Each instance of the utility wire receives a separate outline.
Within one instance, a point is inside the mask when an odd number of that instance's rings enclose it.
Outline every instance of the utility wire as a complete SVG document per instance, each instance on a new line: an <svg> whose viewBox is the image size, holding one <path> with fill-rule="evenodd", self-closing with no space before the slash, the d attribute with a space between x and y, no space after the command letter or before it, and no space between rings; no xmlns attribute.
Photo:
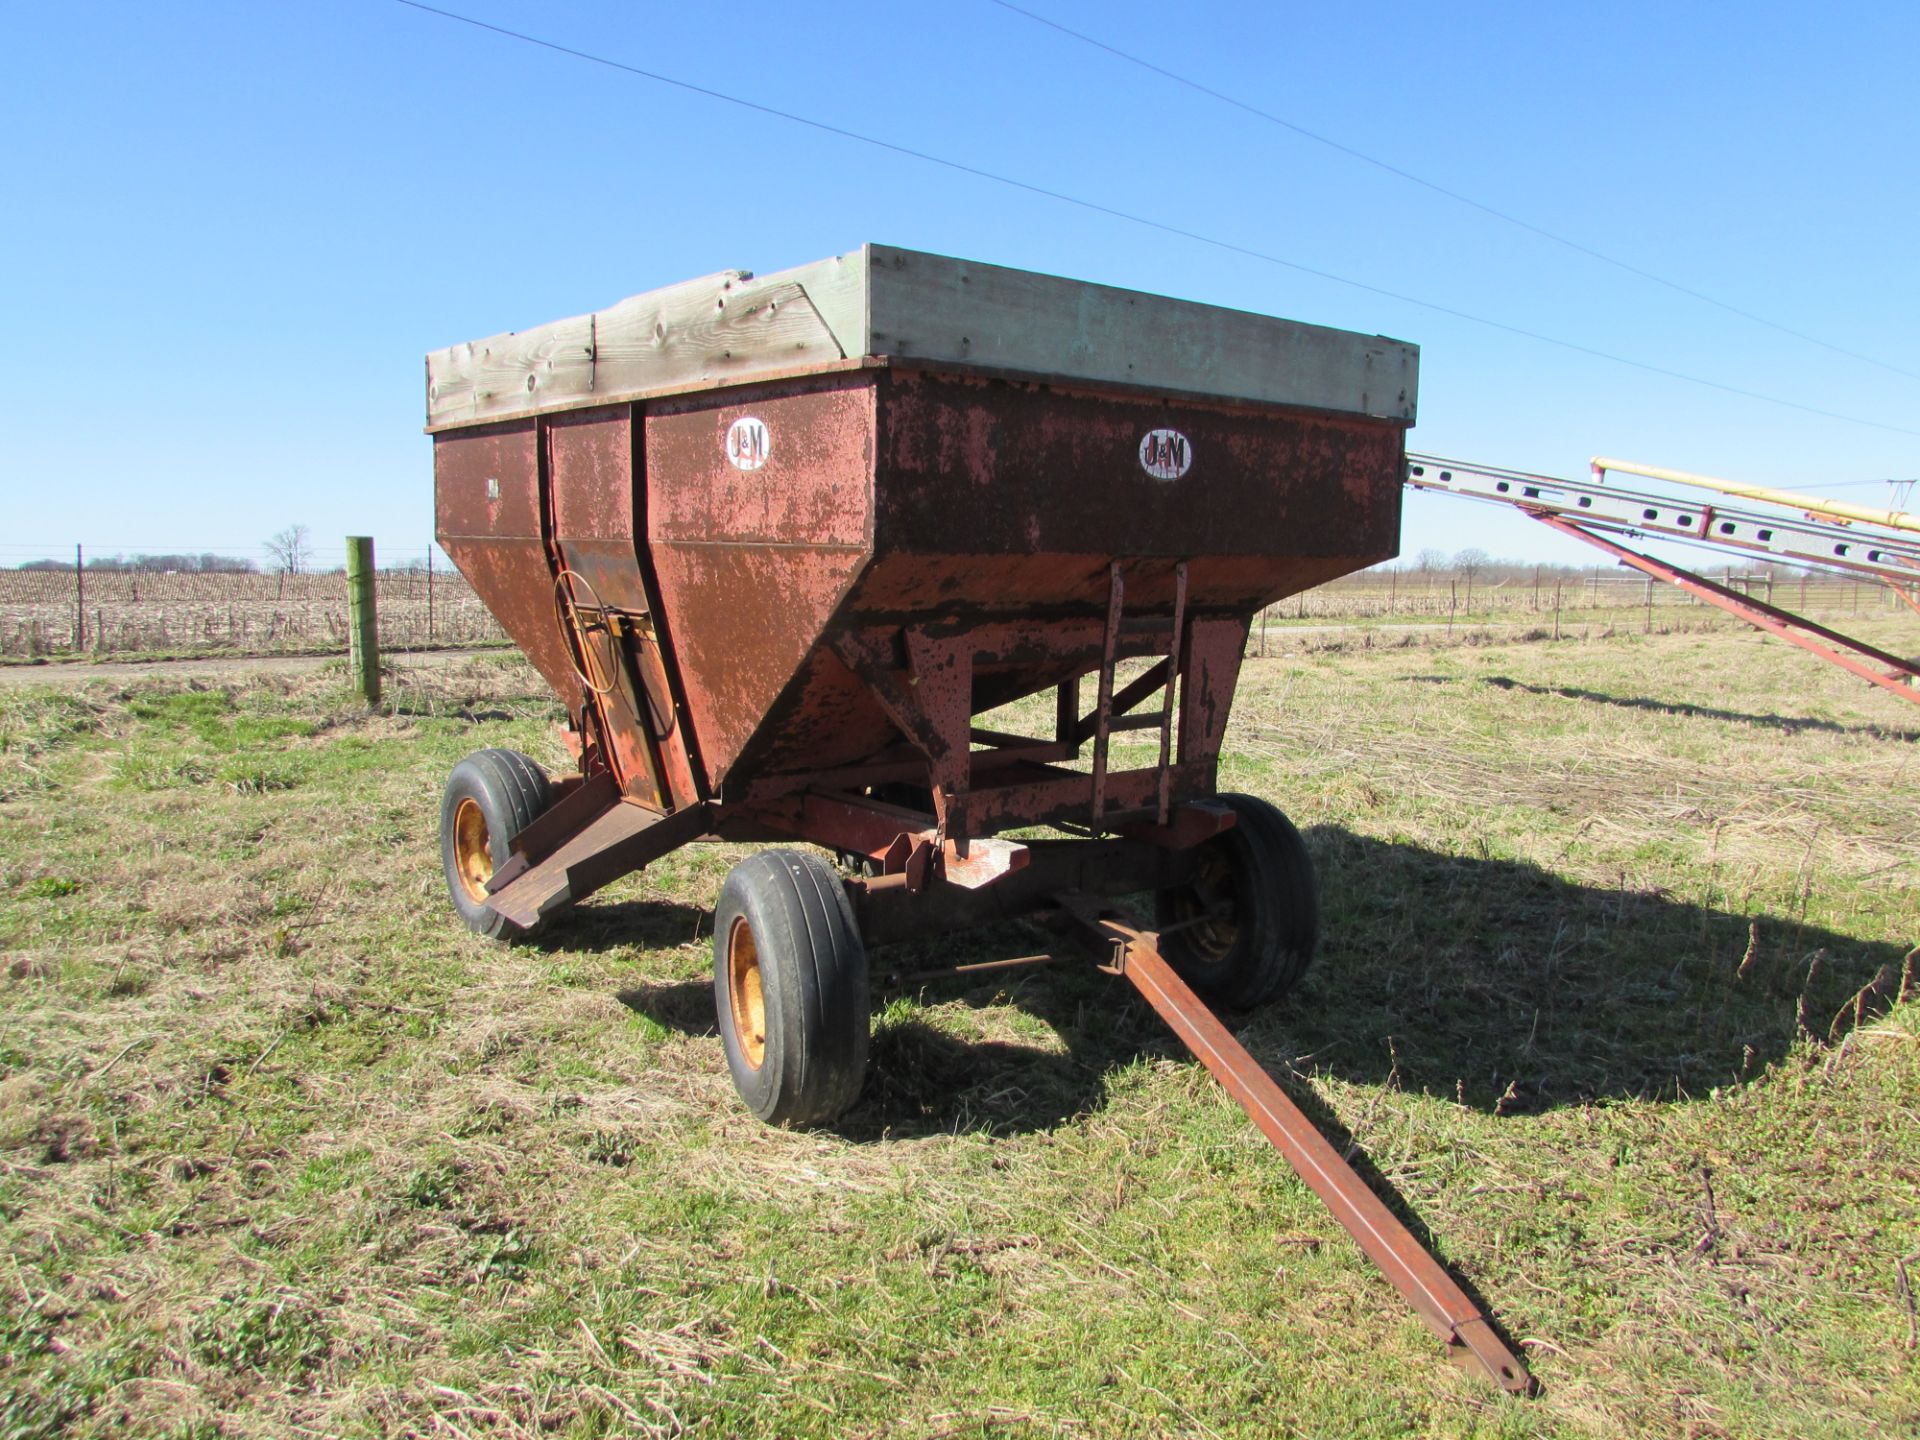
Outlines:
<svg viewBox="0 0 1920 1440"><path fill-rule="evenodd" d="M856 142L1218 249L1510 334L1663 377L1837 421L1920 438L1920 430L1830 410L1688 374L1432 302L1094 201L764 104L414 0L394 0L397 4L543 49Z"/></svg>
<svg viewBox="0 0 1920 1440"><path fill-rule="evenodd" d="M1821 491L1868 486L1884 485L1890 487L1911 486L1917 483L1911 479L1880 478L1813 484L1792 484L1785 488L1803 491Z"/></svg>
<svg viewBox="0 0 1920 1440"><path fill-rule="evenodd" d="M1813 336L1640 267L1428 179L1132 53L1007 0L989 0L1001 8L1145 70L1368 165L1592 259L1796 339L1911 379L1920 379L1920 374Z"/></svg>

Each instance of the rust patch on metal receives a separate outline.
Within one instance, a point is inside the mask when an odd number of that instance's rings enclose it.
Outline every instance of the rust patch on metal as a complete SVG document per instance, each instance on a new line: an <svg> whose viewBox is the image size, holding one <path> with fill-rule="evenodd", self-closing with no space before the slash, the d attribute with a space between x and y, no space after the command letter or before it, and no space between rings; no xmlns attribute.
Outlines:
<svg viewBox="0 0 1920 1440"><path fill-rule="evenodd" d="M686 686L687 704L712 786L724 783L756 732L778 728L775 706L824 639L835 609L870 555L874 413L870 374L862 372L788 386L676 401L650 412L645 420L648 528L655 568Z"/></svg>
<svg viewBox="0 0 1920 1440"><path fill-rule="evenodd" d="M675 801L790 791L797 778L917 758L943 826L957 839L1018 823L1090 817L1092 781L1063 772L997 770L991 785L971 773L970 716L1141 655L1175 656L1176 690L1157 705L1168 738L1166 763L1099 787L1118 817L1162 813L1209 792L1250 615L1262 604L1391 555L1396 540L1404 432L1396 422L930 371L871 367L550 416L548 452L556 553L619 616L625 657L599 743L637 771L639 732L650 732ZM489 558L466 557L475 572L512 567L483 592L564 695L578 696L562 631L524 582L538 563L523 494L538 491L526 429L465 430L510 477L529 554L509 560L513 537L485 530ZM681 702L668 692L661 636L670 637ZM1115 586L1124 587L1124 616L1108 637Z"/></svg>
<svg viewBox="0 0 1920 1440"><path fill-rule="evenodd" d="M1246 408L1112 396L1006 381L959 380L929 373L891 372L880 381L885 422L875 534L882 550L1003 555L1024 552L1187 557L1200 555L1351 556L1363 565L1396 553L1398 529L1397 489L1405 435L1398 423L1269 408ZM1189 465L1177 480L1158 479L1141 464L1142 439L1156 430L1177 431L1190 445ZM1276 564L1276 588L1285 587L1285 564Z"/></svg>

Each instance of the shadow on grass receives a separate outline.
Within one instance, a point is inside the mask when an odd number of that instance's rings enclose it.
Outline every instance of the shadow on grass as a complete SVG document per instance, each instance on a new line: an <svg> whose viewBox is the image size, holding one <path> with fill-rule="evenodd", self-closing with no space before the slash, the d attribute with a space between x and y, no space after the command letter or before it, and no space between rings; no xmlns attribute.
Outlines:
<svg viewBox="0 0 1920 1440"><path fill-rule="evenodd" d="M1525 862L1465 858L1319 826L1306 834L1322 880L1321 952L1300 989L1262 1011L1223 1017L1272 1074L1296 1070L1438 1094L1494 1114L1513 1115L1613 1098L1689 1099L1758 1077L1804 1034L1829 1042L1891 1007L1915 965L1904 950L1767 913L1716 909L1633 888L1578 885ZM1106 1074L1145 1052L1180 1053L1176 1042L1130 989L1068 955L1059 966L927 982L926 995L984 1006L1013 1003L1044 1022L1063 1040L1066 1053L1021 1046L977 1046L935 1035L877 1033L867 1099L849 1119L849 1134L882 1128L981 1125L1008 1132L1048 1127L1102 1102ZM923 945L947 964L1033 950L1034 940L1002 930ZM876 951L875 972L917 967Z"/></svg>
<svg viewBox="0 0 1920 1440"><path fill-rule="evenodd" d="M876 1003L910 994L931 1003L956 1002L982 1009L1011 1005L1042 1022L1059 1040L1054 1046L957 1037L911 1014L882 1012L873 1032L867 1082L859 1104L834 1128L848 1138L865 1141L915 1134L961 1130L1021 1133L1052 1128L1105 1104L1108 1073L1144 1052L1179 1053L1177 1042L1129 989L1095 970L1091 958L1063 941L1054 947L1061 960L1052 966L934 978L910 975L927 962L958 963L1041 950L1030 928L999 926L951 941L888 948L875 954ZM885 979L888 969L910 972L905 981Z"/></svg>
<svg viewBox="0 0 1920 1440"><path fill-rule="evenodd" d="M705 907L678 902L649 899L604 903L592 899L556 917L544 928L521 943L549 953L603 953L614 949L647 948L673 948L696 940L711 939L711 912Z"/></svg>
<svg viewBox="0 0 1920 1440"><path fill-rule="evenodd" d="M1646 697L1622 696L1576 687L1535 685L1503 676L1483 677L1487 685L1538 695L1547 695L1675 716L1713 719L1776 729L1790 734L1808 731L1864 736L1909 742L1920 741L1920 730L1893 729L1876 725L1851 725L1817 718L1745 713L1685 702L1667 701Z"/></svg>
<svg viewBox="0 0 1920 1440"><path fill-rule="evenodd" d="M1322 953L1306 984L1274 1018L1297 1055L1311 1055L1313 1066L1365 1083L1391 1079L1407 1088L1449 1094L1479 1108L1507 1115L1613 1097L1684 1099L1757 1077L1805 1032L1826 1041L1883 1012L1900 992L1907 956L1899 946L1850 937L1752 907L1745 913L1713 908L1646 891L1580 885L1521 862L1463 858L1320 826L1308 834L1323 890Z"/></svg>
<svg viewBox="0 0 1920 1440"><path fill-rule="evenodd" d="M699 979L627 988L615 992L615 998L630 1010L645 1016L673 1032L689 1036L717 1036L714 990L710 979Z"/></svg>
<svg viewBox="0 0 1920 1440"><path fill-rule="evenodd" d="M1512 1115L1612 1098L1688 1099L1759 1076L1804 1034L1829 1042L1891 1006L1914 965L1900 946L1856 938L1768 912L1768 906L1722 910L1636 889L1575 884L1527 863L1460 857L1320 826L1306 833L1322 882L1322 943L1315 964L1298 990L1263 1011L1223 1017L1272 1074L1300 1071L1439 1094L1490 1113ZM1103 1103L1107 1074L1144 1053L1182 1053L1168 1031L1124 983L1102 974L1063 941L1059 965L888 983L891 975L1048 949L1031 927L1017 924L877 950L872 955L876 1020L866 1094L839 1128L853 1138L978 1128L1009 1134L1048 1128ZM700 906L638 901L588 907L532 943L558 951L685 945L711 923ZM916 992L931 1003L958 1001L983 1010L1012 1004L1043 1023L1060 1043L973 1042L884 1008L890 999ZM619 992L622 1002L683 1034L713 1034L712 994L706 978Z"/></svg>

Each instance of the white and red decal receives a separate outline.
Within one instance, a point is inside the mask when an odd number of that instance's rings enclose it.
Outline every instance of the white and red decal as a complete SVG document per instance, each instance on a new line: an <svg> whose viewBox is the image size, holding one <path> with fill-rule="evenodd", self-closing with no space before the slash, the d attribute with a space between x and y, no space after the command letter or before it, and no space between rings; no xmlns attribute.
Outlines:
<svg viewBox="0 0 1920 1440"><path fill-rule="evenodd" d="M1139 448L1139 462L1144 471L1153 478L1164 481L1178 480L1188 472L1192 463L1192 447L1187 437L1176 429L1160 428L1149 432L1142 438Z"/></svg>
<svg viewBox="0 0 1920 1440"><path fill-rule="evenodd" d="M764 421L756 417L743 416L732 423L726 434L724 446L728 462L741 471L757 471L765 465L770 455L770 429Z"/></svg>

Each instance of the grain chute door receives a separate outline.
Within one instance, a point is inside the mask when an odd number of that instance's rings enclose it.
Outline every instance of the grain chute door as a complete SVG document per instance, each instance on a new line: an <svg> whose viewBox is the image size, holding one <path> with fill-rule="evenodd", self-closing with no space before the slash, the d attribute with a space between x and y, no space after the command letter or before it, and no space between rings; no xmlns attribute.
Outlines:
<svg viewBox="0 0 1920 1440"><path fill-rule="evenodd" d="M588 696L625 796L654 808L670 810L670 786L664 783L658 741L660 684L650 696L645 671L658 668L657 647L648 655L652 634L651 607L637 552L631 406L620 405L553 416L547 422L547 453L553 544L559 568L553 595L568 630Z"/></svg>

